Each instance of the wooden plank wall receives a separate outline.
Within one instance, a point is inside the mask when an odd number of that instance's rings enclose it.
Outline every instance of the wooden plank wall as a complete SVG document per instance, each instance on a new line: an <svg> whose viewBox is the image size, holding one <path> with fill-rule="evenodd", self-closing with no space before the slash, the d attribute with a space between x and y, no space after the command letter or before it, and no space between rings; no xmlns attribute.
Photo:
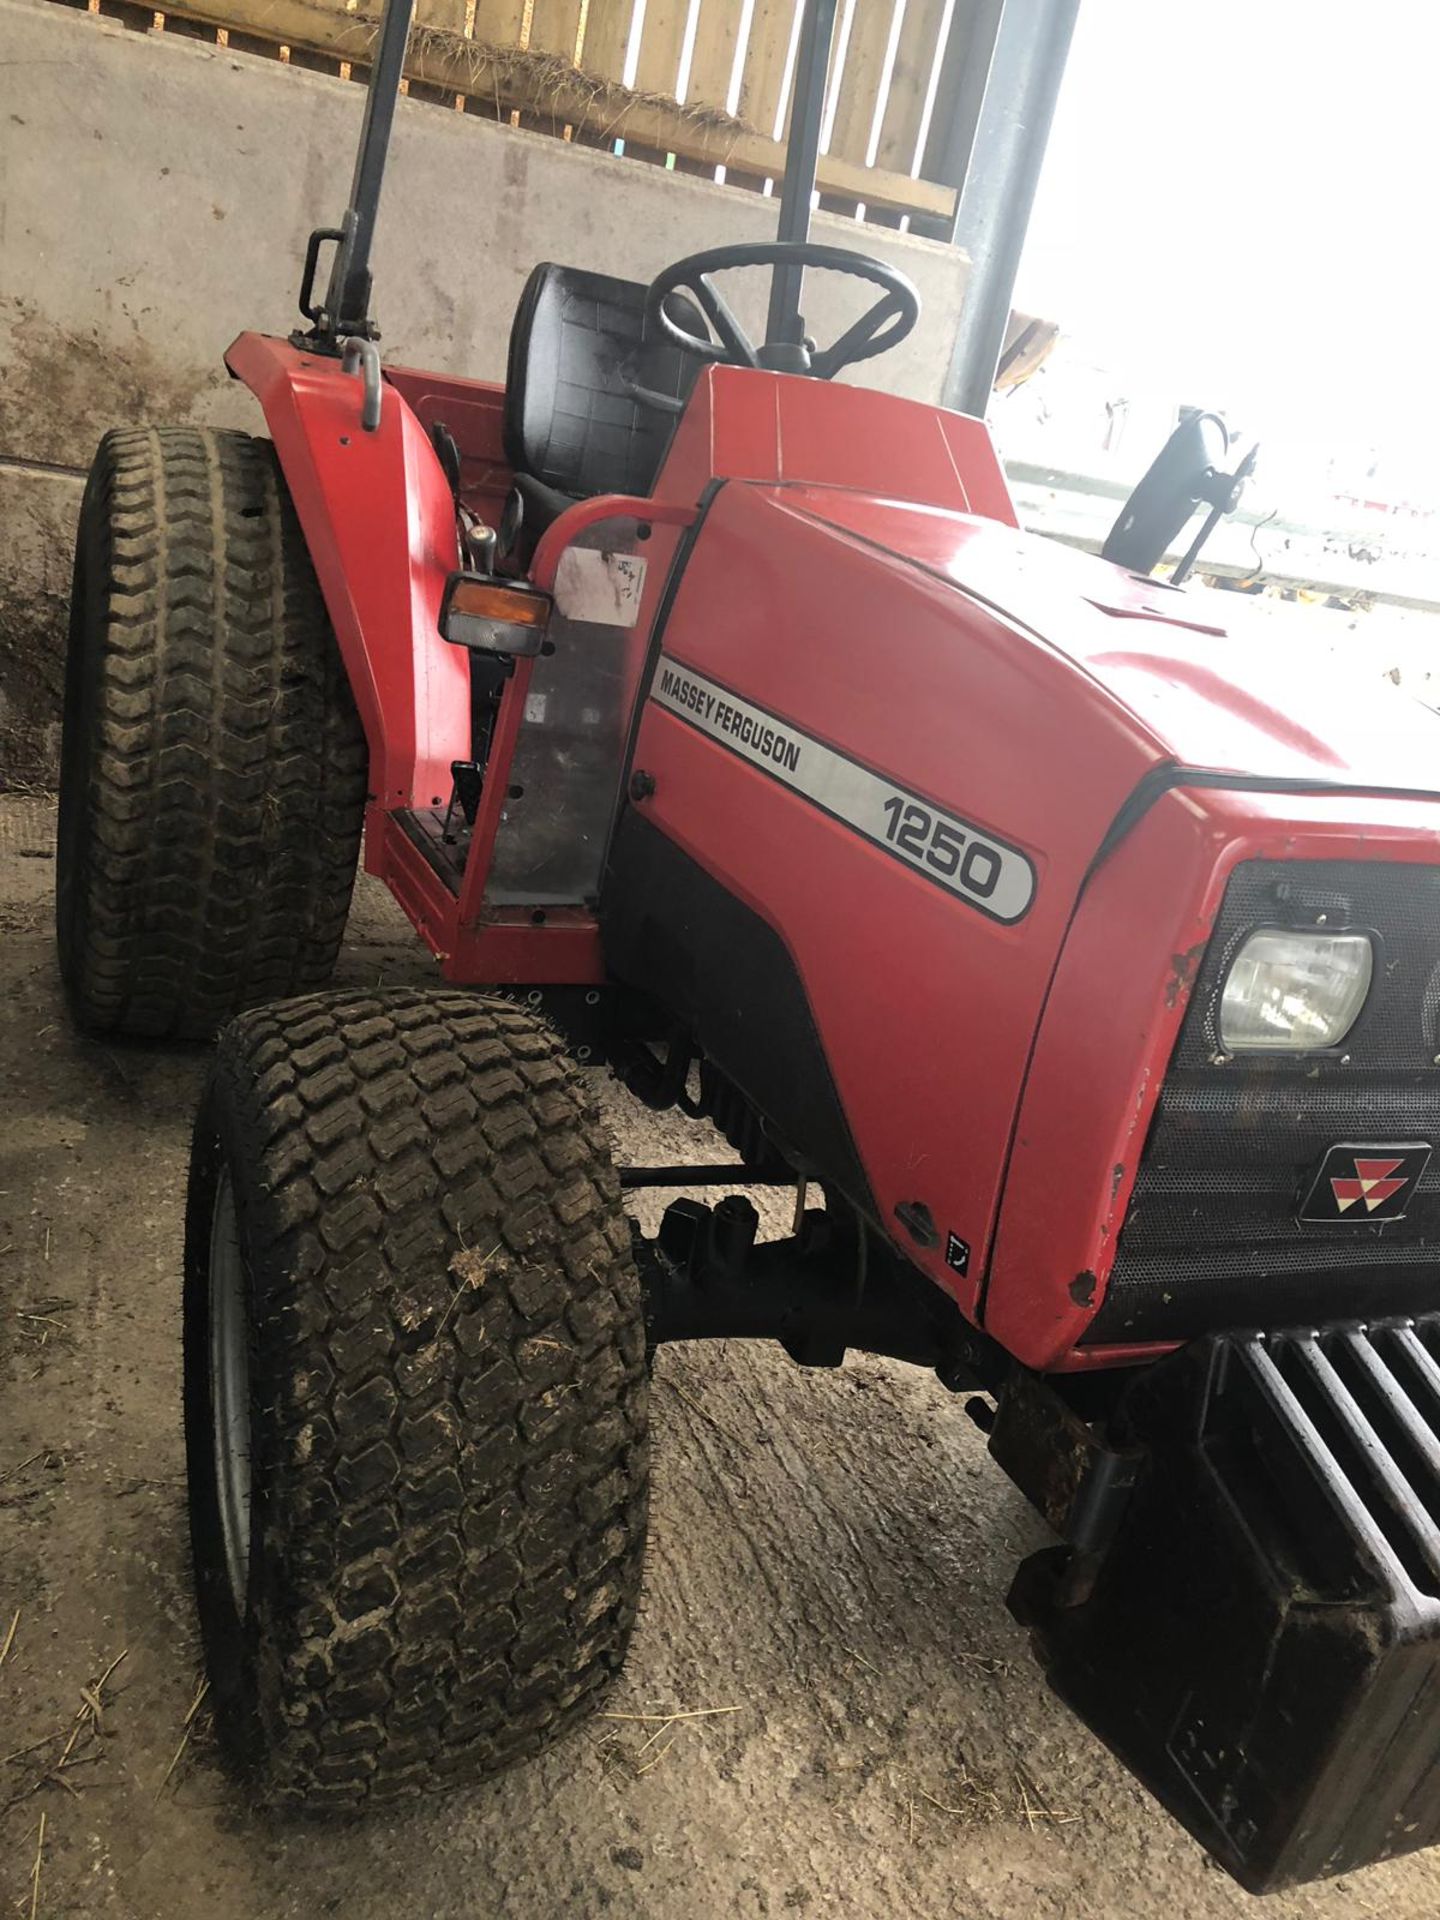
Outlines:
<svg viewBox="0 0 1440 1920"><path fill-rule="evenodd" d="M783 172L800 0L418 0L406 68L409 91L463 110L485 114L696 172L721 170L732 184L765 191ZM936 91L942 81L953 90L954 52L976 0L840 0L818 180L824 206L891 224L914 213L944 220L953 208L953 189L922 177L927 131L943 122L948 103ZM79 0L79 4L139 26L212 34L248 51L272 51L282 59L362 78L381 15L379 0L182 0L158 13L135 0Z"/></svg>

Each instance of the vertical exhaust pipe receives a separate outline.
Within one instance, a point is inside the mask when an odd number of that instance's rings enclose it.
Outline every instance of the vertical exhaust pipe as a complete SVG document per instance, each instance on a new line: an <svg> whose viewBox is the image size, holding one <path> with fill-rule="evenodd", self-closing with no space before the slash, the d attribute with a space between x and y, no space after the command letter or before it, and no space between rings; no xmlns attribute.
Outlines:
<svg viewBox="0 0 1440 1920"><path fill-rule="evenodd" d="M306 343L314 349L336 351L346 338L374 339L377 331L369 312L372 279L370 261L381 193L415 0L386 0L366 93L366 102L347 208L339 229L319 229L310 236L299 305L314 327ZM323 306L314 306L311 298L320 245L328 238L338 242Z"/></svg>

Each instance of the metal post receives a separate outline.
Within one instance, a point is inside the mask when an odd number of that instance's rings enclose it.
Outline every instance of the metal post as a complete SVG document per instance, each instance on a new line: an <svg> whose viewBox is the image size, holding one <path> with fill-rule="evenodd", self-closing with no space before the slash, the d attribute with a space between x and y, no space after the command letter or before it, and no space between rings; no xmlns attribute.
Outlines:
<svg viewBox="0 0 1440 1920"><path fill-rule="evenodd" d="M956 211L944 218L922 215L911 216L911 233L952 243L960 189L967 178L1005 0L972 0L969 5L955 9L938 80L937 99L950 103L946 112L932 123L919 171L924 179L956 188Z"/></svg>
<svg viewBox="0 0 1440 1920"><path fill-rule="evenodd" d="M1004 0L979 117L958 202L953 240L969 254L970 271L942 395L945 406L983 418L1004 344L1017 270L1080 0Z"/></svg>
<svg viewBox="0 0 1440 1920"><path fill-rule="evenodd" d="M371 283L370 260L379 200L415 0L386 0L366 96L366 103L350 193L325 303L333 335L374 334L369 312Z"/></svg>
<svg viewBox="0 0 1440 1920"><path fill-rule="evenodd" d="M776 238L781 243L808 241L831 53L838 0L805 0L797 51L786 158ZM798 344L804 335L801 307L804 268L783 264L773 269L766 335L767 344Z"/></svg>

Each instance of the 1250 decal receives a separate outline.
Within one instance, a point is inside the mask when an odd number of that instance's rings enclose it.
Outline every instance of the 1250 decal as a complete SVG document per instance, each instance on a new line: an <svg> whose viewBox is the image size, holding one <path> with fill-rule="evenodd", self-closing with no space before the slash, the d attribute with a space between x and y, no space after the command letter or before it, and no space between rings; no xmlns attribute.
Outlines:
<svg viewBox="0 0 1440 1920"><path fill-rule="evenodd" d="M662 655L650 698L911 865L914 869L996 920L1012 924L1027 914L1035 893L1035 872L1026 854L931 804L698 673Z"/></svg>
<svg viewBox="0 0 1440 1920"><path fill-rule="evenodd" d="M921 804L896 793L883 803L889 821L885 837L914 859L921 859L945 878L959 875L969 893L980 900L993 896L1003 871L1002 857L991 844L972 838L968 841L958 827Z"/></svg>

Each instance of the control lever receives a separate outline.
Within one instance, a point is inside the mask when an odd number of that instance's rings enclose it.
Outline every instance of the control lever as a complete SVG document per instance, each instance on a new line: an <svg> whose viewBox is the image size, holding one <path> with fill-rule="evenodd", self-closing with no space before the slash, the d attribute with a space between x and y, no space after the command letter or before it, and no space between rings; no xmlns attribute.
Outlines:
<svg viewBox="0 0 1440 1920"><path fill-rule="evenodd" d="M469 571L489 575L494 574L496 569L498 537L495 529L467 514L462 520L461 533Z"/></svg>

